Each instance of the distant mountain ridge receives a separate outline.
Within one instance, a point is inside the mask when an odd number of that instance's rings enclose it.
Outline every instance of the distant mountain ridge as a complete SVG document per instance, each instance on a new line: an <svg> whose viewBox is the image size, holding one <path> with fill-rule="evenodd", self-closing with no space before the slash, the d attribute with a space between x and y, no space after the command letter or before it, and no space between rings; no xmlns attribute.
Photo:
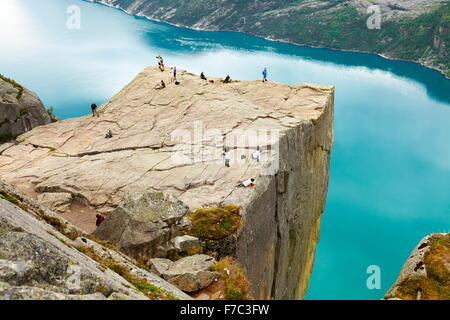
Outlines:
<svg viewBox="0 0 450 320"><path fill-rule="evenodd" d="M88 0L121 9L130 14L141 16L154 20L195 29L207 30L234 31L246 33L270 39L317 47L375 53L391 58L418 62L425 66L439 70L450 78L450 63L448 46L450 37L450 3L446 0L265 0L242 1L238 0ZM367 27L367 20L374 14L367 9L373 5L379 6L382 15L381 28L372 30Z"/></svg>

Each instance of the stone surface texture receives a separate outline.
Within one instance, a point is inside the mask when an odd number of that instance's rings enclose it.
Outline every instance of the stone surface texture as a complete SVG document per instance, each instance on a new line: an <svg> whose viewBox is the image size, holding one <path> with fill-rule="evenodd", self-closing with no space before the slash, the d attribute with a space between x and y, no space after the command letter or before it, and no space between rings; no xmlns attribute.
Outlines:
<svg viewBox="0 0 450 320"><path fill-rule="evenodd" d="M24 87L22 96L18 99L19 89L16 87L0 78L0 135L5 135L16 136L32 129L40 125L45 125L50 123L51 119L40 99L36 94L25 88Z"/></svg>
<svg viewBox="0 0 450 320"><path fill-rule="evenodd" d="M329 177L330 154L333 142L333 121L334 87L304 84L286 85L273 82L249 81L235 81L225 85L216 78L214 84L201 80L199 76L183 70L178 70L179 85L168 82L169 70L163 73L155 67L148 67L100 109L100 118L89 116L61 121L37 128L20 136L20 143L7 145L0 149L0 177L34 199L40 199L68 220L87 232L95 231L95 213L100 212L110 219L125 199L132 199L145 193L160 193L182 201L191 211L205 207L216 207L229 204L242 206L243 226L234 237L234 254L247 272L253 296L262 299L291 299L302 298L307 288L319 234L321 216L324 211ZM256 187L238 188L238 183L251 177L256 178ZM224 149L231 153L231 167L224 166ZM260 163L250 157L259 147L262 154ZM160 90L153 89L163 78L167 83L167 88ZM114 136L111 140L104 137L108 130L112 130Z"/></svg>
<svg viewBox="0 0 450 320"><path fill-rule="evenodd" d="M120 265L138 278L144 280L166 292L176 298L188 300L191 298L171 284L147 270L139 268L135 261L115 250L105 247L98 243L85 238L79 230L68 222L6 184L0 181L0 190L17 200L26 211L0 196L0 300L131 300L147 300L148 298L133 286L129 281L110 269L105 265L84 253L85 250L92 250L97 256L111 264ZM66 228L79 231L79 236L72 240L42 219L42 215L59 219Z"/></svg>

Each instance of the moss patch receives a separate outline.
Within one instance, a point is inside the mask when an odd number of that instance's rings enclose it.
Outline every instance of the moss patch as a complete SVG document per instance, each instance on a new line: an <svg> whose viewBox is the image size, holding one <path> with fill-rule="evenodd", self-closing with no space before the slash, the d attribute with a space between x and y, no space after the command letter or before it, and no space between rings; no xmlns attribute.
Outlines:
<svg viewBox="0 0 450 320"><path fill-rule="evenodd" d="M133 285L138 290L148 297L153 300L177 300L177 298L165 291L149 283L144 279L131 274L125 266L117 264L111 264L107 267L121 276Z"/></svg>
<svg viewBox="0 0 450 320"><path fill-rule="evenodd" d="M84 237L99 244L103 246L104 247L111 249L115 251L119 251L117 247L113 244L107 241L104 241L99 239L92 235L87 235Z"/></svg>
<svg viewBox="0 0 450 320"><path fill-rule="evenodd" d="M0 198L6 200L19 207L23 210L26 211L28 211L28 206L27 206L24 204L17 198L11 195L5 191L4 190L0 190Z"/></svg>
<svg viewBox="0 0 450 320"><path fill-rule="evenodd" d="M123 278L132 284L135 288L141 292L149 298L153 300L178 300L173 295L149 283L143 278L131 274L127 267L121 264L116 263L114 260L108 258L104 258L95 253L94 249L90 247L78 246L75 248L82 253L88 256L92 259L100 264L102 270L106 270L108 268L120 275ZM147 270L149 268L144 268Z"/></svg>
<svg viewBox="0 0 450 320"><path fill-rule="evenodd" d="M189 217L192 222L191 234L199 238L217 240L222 239L230 235L239 229L242 224L242 218L240 214L240 207L238 206L228 205L222 208L217 208L199 209L192 213Z"/></svg>
<svg viewBox="0 0 450 320"><path fill-rule="evenodd" d="M27 108L23 108L19 110L19 112L20 116L24 116L30 113L30 112Z"/></svg>
<svg viewBox="0 0 450 320"><path fill-rule="evenodd" d="M446 234L445 236L435 236L430 239L430 248L426 253L424 257L424 262L428 277L424 278L409 279L400 285L397 296L402 299L407 300L416 300L419 291L421 294L421 299L426 300L450 300L450 273L448 267L450 264L450 234Z"/></svg>
<svg viewBox="0 0 450 320"><path fill-rule="evenodd" d="M244 271L241 267L237 261L230 257L225 257L218 262L214 265L210 267L210 270L219 272L221 276L224 280L226 285L226 298L229 300L247 300L251 299L249 292L249 283L247 279Z"/></svg>

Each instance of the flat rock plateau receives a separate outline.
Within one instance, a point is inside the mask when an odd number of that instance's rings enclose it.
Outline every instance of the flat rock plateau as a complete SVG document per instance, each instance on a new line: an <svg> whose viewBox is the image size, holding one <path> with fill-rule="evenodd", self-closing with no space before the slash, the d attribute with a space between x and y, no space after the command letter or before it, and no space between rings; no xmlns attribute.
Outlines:
<svg viewBox="0 0 450 320"><path fill-rule="evenodd" d="M228 205L240 205L243 223L234 237L233 254L245 268L254 298L301 299L306 291L314 259L315 248L319 236L320 220L325 207L329 176L330 154L333 142L333 117L334 87L304 84L292 85L258 81L234 81L226 84L217 79L212 83L186 71L178 70L179 86L168 81L168 71L162 72L156 67L148 67L109 101L99 108L99 117L88 116L60 121L38 127L18 137L15 142L0 145L0 178L26 195L52 210L85 232L90 233L95 230L95 214L100 213L108 217L123 200L135 195L147 193L164 193L182 201L191 211ZM247 188L237 187L238 183L249 178L256 178L256 186ZM167 87L159 90L154 87L163 79ZM251 157L257 149L261 152L260 161ZM113 138L104 138L109 129L113 134ZM230 167L225 166L225 157L230 158Z"/></svg>

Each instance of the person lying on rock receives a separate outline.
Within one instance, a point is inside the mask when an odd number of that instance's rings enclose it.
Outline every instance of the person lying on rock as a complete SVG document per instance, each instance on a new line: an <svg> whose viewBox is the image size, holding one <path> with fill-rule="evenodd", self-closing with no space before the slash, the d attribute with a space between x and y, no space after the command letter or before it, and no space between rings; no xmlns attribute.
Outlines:
<svg viewBox="0 0 450 320"><path fill-rule="evenodd" d="M96 216L96 224L97 228L102 222L104 222L105 219L102 215L98 214Z"/></svg>
<svg viewBox="0 0 450 320"><path fill-rule="evenodd" d="M251 179L248 179L238 184L237 187L253 187L257 184L255 184L255 179L253 178L249 178Z"/></svg>

